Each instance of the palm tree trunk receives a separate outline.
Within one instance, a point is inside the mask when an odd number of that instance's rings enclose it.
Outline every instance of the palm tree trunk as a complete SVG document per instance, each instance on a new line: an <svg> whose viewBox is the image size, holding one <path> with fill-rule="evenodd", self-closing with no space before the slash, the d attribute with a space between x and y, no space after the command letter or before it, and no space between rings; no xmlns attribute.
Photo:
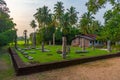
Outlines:
<svg viewBox="0 0 120 80"><path fill-rule="evenodd" d="M53 33L53 45L55 45L55 33Z"/></svg>
<svg viewBox="0 0 120 80"><path fill-rule="evenodd" d="M36 48L36 38L35 29L34 27L33 37L32 41L33 39L33 48Z"/></svg>
<svg viewBox="0 0 120 80"><path fill-rule="evenodd" d="M66 41L66 37L64 35L62 38L62 55L64 60L66 57L66 48L67 46Z"/></svg>
<svg viewBox="0 0 120 80"><path fill-rule="evenodd" d="M27 45L27 34L25 32L25 48Z"/></svg>
<svg viewBox="0 0 120 80"><path fill-rule="evenodd" d="M34 45L36 49L36 36L35 27L34 29Z"/></svg>
<svg viewBox="0 0 120 80"><path fill-rule="evenodd" d="M34 34L33 32L32 38L32 42L33 48L35 48L34 39Z"/></svg>
<svg viewBox="0 0 120 80"><path fill-rule="evenodd" d="M109 39L107 42L107 48L110 53L111 51L111 41Z"/></svg>
<svg viewBox="0 0 120 80"><path fill-rule="evenodd" d="M42 52L44 52L44 41L42 41Z"/></svg>

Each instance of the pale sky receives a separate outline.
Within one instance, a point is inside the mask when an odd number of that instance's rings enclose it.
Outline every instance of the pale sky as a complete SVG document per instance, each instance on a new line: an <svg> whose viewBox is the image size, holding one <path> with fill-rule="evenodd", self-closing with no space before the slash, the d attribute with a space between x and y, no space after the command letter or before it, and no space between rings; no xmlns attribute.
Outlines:
<svg viewBox="0 0 120 80"><path fill-rule="evenodd" d="M26 29L28 30L28 34L29 34L34 30L30 27L29 23L30 25L30 23L34 18L33 19L33 14L37 13L36 12L36 9L44 6L45 5L49 7L49 10L50 8L52 13L53 11L54 5L55 3L56 5L57 1L62 1L64 4L65 9L70 8L70 6L74 6L79 13L78 16L80 17L83 13L87 12L87 7L86 9L85 3L89 0L5 0L11 12L10 13L11 17L13 18L15 23L17 24L16 28L18 29L18 36L22 36L23 35L23 31ZM111 5L109 4L108 3L105 9L101 9L97 14L95 17L96 17L96 19L101 21L102 24L104 22L102 17L103 17L104 12L109 9L111 9Z"/></svg>

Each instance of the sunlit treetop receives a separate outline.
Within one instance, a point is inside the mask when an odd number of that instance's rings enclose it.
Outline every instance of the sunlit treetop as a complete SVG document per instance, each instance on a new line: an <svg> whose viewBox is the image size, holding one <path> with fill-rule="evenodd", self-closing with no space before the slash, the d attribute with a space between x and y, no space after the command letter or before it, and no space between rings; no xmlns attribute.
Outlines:
<svg viewBox="0 0 120 80"><path fill-rule="evenodd" d="M118 0L89 0L86 4L88 11L93 12L91 13L96 14L96 11L97 13L99 9L104 8L106 3L109 2L112 6L116 6L116 5L120 4L120 1Z"/></svg>
<svg viewBox="0 0 120 80"><path fill-rule="evenodd" d="M10 12L8 7L7 6L6 2L4 0L0 0L0 12L2 12L8 14Z"/></svg>

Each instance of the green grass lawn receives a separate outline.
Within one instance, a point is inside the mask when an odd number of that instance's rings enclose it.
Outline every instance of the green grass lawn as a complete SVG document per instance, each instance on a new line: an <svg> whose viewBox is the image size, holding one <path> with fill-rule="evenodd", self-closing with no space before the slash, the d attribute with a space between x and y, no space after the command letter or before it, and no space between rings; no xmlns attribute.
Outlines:
<svg viewBox="0 0 120 80"><path fill-rule="evenodd" d="M33 78L37 78L41 80L46 80L49 74L51 74L51 72L46 72L42 73L34 74L27 76L29 75L25 76L17 77L15 74L11 59L10 58L8 51L8 47L2 47L4 48L0 48L0 80L32 80ZM40 53L37 53L38 55L35 55L35 53L34 56L36 56L40 58L41 57L42 59L46 59L48 57L43 58L40 56L41 55L45 56L47 53L46 51L45 54L43 52L42 54L40 50L35 50ZM50 49L55 50L58 48L60 48L61 50L61 46L56 46L56 48L54 47L53 49L53 46L45 46L46 49ZM91 51L92 52L90 52L86 54L85 53L86 56L89 55L88 57L93 55L92 54L88 54L91 53L95 54L94 51L92 51L92 49L88 48L87 50L89 51L90 49ZM99 55L101 51L99 52L99 49L98 51L96 48L95 52L98 52L97 55ZM73 47L72 50L77 50L80 48ZM61 72L61 69L57 71L57 72ZM105 51L105 54L107 54L109 53ZM19 53L17 54L21 55L23 54ZM60 59L62 59L61 55L60 57L59 55ZM27 61L27 59L24 61L28 62L30 61ZM100 54L103 55L104 55L104 53ZM82 55L83 54L79 54L77 55ZM25 60L24 56L20 56L23 57ZM72 53L69 54L72 55ZM33 55L34 54L32 54L29 55ZM37 58L33 59L35 60ZM68 72L68 71L69 70L65 71ZM56 74L56 72L53 73ZM104 52L103 50L102 52ZM55 52L54 54L56 54ZM76 56L78 57L80 56Z"/></svg>
<svg viewBox="0 0 120 80"><path fill-rule="evenodd" d="M30 50L25 50L25 52L27 52L29 56L32 56L33 58L33 60L29 60L29 59L24 57L24 55L20 52L16 50L16 51L22 60L22 61L26 63L33 62L43 63L54 62L58 61L69 60L79 58L84 58L88 57L97 56L109 54L111 53L106 52L108 51L98 49L92 50L92 48L87 48L85 49L89 52L87 53L80 53L76 54L75 51L77 50L81 50L81 48L79 47L71 47L71 50L69 54L68 54L66 59L63 59L61 54L59 54L58 55L57 50L61 50L62 46L58 46L57 45L55 46L54 46L50 45L52 46L47 45L46 44L45 49L50 50L49 52L41 52L41 50L32 49ZM34 53L29 53L32 51L36 52ZM36 48L41 48L41 46L40 46ZM21 48L24 48L22 45ZM114 50L113 53L115 52ZM49 55L50 54L52 55Z"/></svg>
<svg viewBox="0 0 120 80"><path fill-rule="evenodd" d="M0 49L0 80L10 80L10 78L14 75L14 71L10 57L7 49L9 49L7 47L3 47L1 48Z"/></svg>

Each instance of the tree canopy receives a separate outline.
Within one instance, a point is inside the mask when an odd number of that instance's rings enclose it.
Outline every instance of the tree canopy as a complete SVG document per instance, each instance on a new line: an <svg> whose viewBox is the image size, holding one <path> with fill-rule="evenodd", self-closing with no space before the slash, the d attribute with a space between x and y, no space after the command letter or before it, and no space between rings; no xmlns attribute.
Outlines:
<svg viewBox="0 0 120 80"><path fill-rule="evenodd" d="M14 41L14 39L16 35L14 26L16 25L12 20L14 19L10 18L9 12L10 12L5 1L4 0L0 0L0 46L6 45L7 44L13 41Z"/></svg>

